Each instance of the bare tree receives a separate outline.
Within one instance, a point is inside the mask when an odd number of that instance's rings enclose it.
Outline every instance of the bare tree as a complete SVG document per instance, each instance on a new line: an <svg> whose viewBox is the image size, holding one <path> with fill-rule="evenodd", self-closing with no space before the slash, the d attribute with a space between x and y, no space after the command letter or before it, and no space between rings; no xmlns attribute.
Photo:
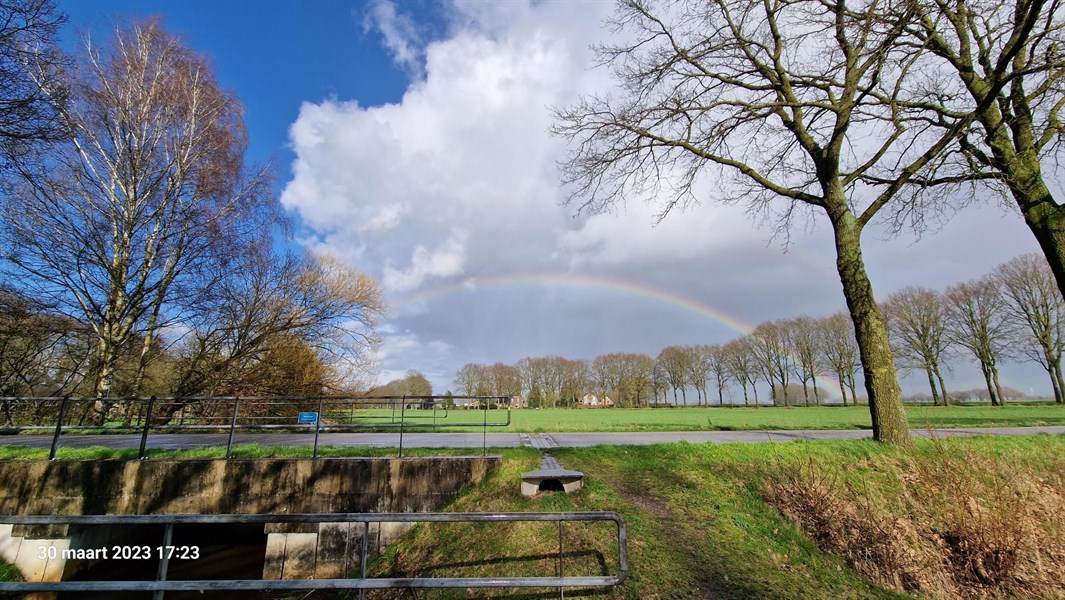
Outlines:
<svg viewBox="0 0 1065 600"><path fill-rule="evenodd" d="M1006 301L994 277L986 276L972 282L964 282L948 288L944 294L946 313L947 335L952 342L968 349L979 363L991 404L1000 406L1004 401L999 380L998 365L1006 353L1012 334Z"/></svg>
<svg viewBox="0 0 1065 600"><path fill-rule="evenodd" d="M946 332L945 306L939 293L925 288L907 287L890 295L883 304L883 309L888 318L896 356L903 361L904 369L920 368L926 372L931 390L934 405L938 405L941 397L943 405L949 404L941 369L945 362L950 344L950 339Z"/></svg>
<svg viewBox="0 0 1065 600"><path fill-rule="evenodd" d="M1065 349L1065 302L1055 280L1054 275L1044 257L1036 254L1029 254L1016 257L995 269L994 276L1008 302L1007 306L1012 319L1023 324L1019 342L1019 350L1029 358L1042 365L1051 378L1055 400L1059 404L1065 402L1065 387L1061 370L1062 354Z"/></svg>
<svg viewBox="0 0 1065 600"><path fill-rule="evenodd" d="M456 375L455 384L461 394L469 396L482 396L489 395L489 380L488 369L486 365L472 363L468 363L461 368Z"/></svg>
<svg viewBox="0 0 1065 600"><path fill-rule="evenodd" d="M683 347L689 354L686 363L688 371L687 378L692 387L696 388L697 396L697 403L701 405L708 405L707 382L713 372L715 358L712 347L705 345L696 345Z"/></svg>
<svg viewBox="0 0 1065 600"><path fill-rule="evenodd" d="M645 401L650 385L650 373L654 365L654 360L645 355L630 353L612 353L596 357L591 363L590 368L595 384L600 392L612 396L616 404L623 406L639 406Z"/></svg>
<svg viewBox="0 0 1065 600"><path fill-rule="evenodd" d="M501 363L495 363L487 368L487 373L490 384L490 394L495 396L512 397L521 395L521 379L520 372L516 366L508 365Z"/></svg>
<svg viewBox="0 0 1065 600"><path fill-rule="evenodd" d="M786 322L791 347L794 353L794 372L802 381L805 405L809 405L810 396L808 383L812 380L815 403L818 407L822 403L817 385L817 376L820 366L818 358L818 348L815 323L810 317L803 316Z"/></svg>
<svg viewBox="0 0 1065 600"><path fill-rule="evenodd" d="M724 393L731 375L725 352L721 345L705 345L700 347L705 360L709 365L710 372L713 376L717 393L719 407L724 405ZM704 398L706 392L704 386Z"/></svg>
<svg viewBox="0 0 1065 600"><path fill-rule="evenodd" d="M748 384L753 392L756 409L759 404L758 394L756 385L758 373L758 363L754 353L750 336L745 336L729 342L723 348L725 362L731 378L739 382L743 390L745 406L749 404Z"/></svg>
<svg viewBox="0 0 1065 600"><path fill-rule="evenodd" d="M188 397L235 392L233 382L259 362L278 336L294 336L315 352L323 363L331 366L336 374L335 386L349 388L351 379L363 377L372 366L372 351L377 345L375 325L385 309L379 286L373 278L357 272L329 255L294 255L281 260L265 251L261 254L244 257L241 269L217 284L201 306L184 349L181 371L174 390L177 395ZM180 409L181 403L173 403L174 410Z"/></svg>
<svg viewBox="0 0 1065 600"><path fill-rule="evenodd" d="M58 29L67 19L56 11L55 3L50 0L8 0L0 4L0 160L17 162L38 141L55 139L61 135L57 107L65 102L65 84L56 78L65 61L56 44Z"/></svg>
<svg viewBox="0 0 1065 600"><path fill-rule="evenodd" d="M678 403L677 391L680 390L683 402L686 406L686 389L690 381L692 354L684 347L675 345L664 348L656 358L656 364L661 371L672 390L674 403Z"/></svg>
<svg viewBox="0 0 1065 600"><path fill-rule="evenodd" d="M859 364L858 358L859 354L857 343L854 337L854 330L849 317L844 313L837 313L816 322L818 342L821 362L832 372L836 375L842 395L843 406L847 404L847 389L850 389L852 402L857 403L857 396L855 392L855 374Z"/></svg>
<svg viewBox="0 0 1065 600"><path fill-rule="evenodd" d="M207 60L191 51L153 22L117 29L112 43L102 50L87 41L84 57L70 76L69 98L57 106L63 137L21 164L22 180L9 196L4 227L5 257L26 279L28 289L57 304L91 327L97 339L94 393L99 397L109 396L120 350L136 339L142 344L137 378L142 376L156 333L220 277L233 257L243 252L247 244L262 237L278 204L269 196L264 173L247 173L242 162L247 144L239 101L216 84Z"/></svg>
<svg viewBox="0 0 1065 600"><path fill-rule="evenodd" d="M974 115L974 127L965 129L949 155L928 165L931 169L910 181L917 192L932 191L931 201L941 201L943 191L933 189L939 186L955 187L965 182L982 182L1011 196L1047 258L1060 291L1065 292L1065 207L1052 193L1043 173L1043 160L1056 169L1063 133L1061 111L1065 103L1065 54L1061 50L1065 37L1065 12L1059 2L1047 0L951 0L917 0L905 3L905 13L896 20L907 31L903 41L925 50L916 68L930 75L913 81L912 95L905 103L909 108L925 112L925 122L946 128L958 122L959 115Z"/></svg>
<svg viewBox="0 0 1065 600"><path fill-rule="evenodd" d="M778 403L782 399L777 397L777 390L781 392L783 402L785 406L790 406L788 386L793 368L792 350L786 324L783 320L759 324L750 335L751 350L772 391L774 404Z"/></svg>
<svg viewBox="0 0 1065 600"><path fill-rule="evenodd" d="M657 8L642 0L622 0L612 24L627 37L625 42L598 49L602 62L612 67L622 94L605 98L591 97L557 113L555 132L575 142L575 151L565 165L565 180L573 186L570 200L587 210L604 210L629 195L653 195L664 187L669 199L660 214L697 200L697 183L707 170L731 180L720 199L748 201L752 211L779 215L782 231L796 213L807 211L827 215L834 235L838 271L858 342L875 439L907 446L910 438L884 319L877 307L862 256L861 235L872 220L891 203L909 179L937 157L972 118L962 115L941 132L898 102L916 52L898 42L908 22L886 24L874 17L881 8L877 0L853 7L839 0L669 2ZM891 173L882 185L865 177Z"/></svg>

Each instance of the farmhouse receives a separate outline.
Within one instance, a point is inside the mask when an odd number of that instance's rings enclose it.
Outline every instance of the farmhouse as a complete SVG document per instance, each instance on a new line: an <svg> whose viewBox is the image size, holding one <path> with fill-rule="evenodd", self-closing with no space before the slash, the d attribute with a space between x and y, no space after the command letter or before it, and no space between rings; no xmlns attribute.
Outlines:
<svg viewBox="0 0 1065 600"><path fill-rule="evenodd" d="M581 397L580 404L583 407L613 407L614 403L605 393L602 399L598 398L595 394L589 393Z"/></svg>

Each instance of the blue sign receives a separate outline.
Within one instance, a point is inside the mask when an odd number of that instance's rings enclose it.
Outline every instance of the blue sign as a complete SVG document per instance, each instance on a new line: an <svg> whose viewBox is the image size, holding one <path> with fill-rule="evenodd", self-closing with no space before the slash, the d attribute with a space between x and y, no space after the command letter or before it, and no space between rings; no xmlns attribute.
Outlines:
<svg viewBox="0 0 1065 600"><path fill-rule="evenodd" d="M318 420L318 412L299 412L298 424L315 424Z"/></svg>

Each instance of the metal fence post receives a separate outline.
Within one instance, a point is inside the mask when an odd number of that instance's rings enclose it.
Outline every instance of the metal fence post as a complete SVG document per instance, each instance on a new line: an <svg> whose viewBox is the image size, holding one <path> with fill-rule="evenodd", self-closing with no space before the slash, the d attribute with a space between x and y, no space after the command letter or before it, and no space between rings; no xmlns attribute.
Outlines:
<svg viewBox="0 0 1065 600"><path fill-rule="evenodd" d="M154 404L157 397L153 395L149 399L145 416L144 421L138 456L138 460L145 458L147 440L148 438Z"/></svg>
<svg viewBox="0 0 1065 600"><path fill-rule="evenodd" d="M236 424L238 416L239 400L239 396L234 396L234 406L232 416L227 444L226 455L226 460L230 459L232 455L232 448Z"/></svg>
<svg viewBox="0 0 1065 600"><path fill-rule="evenodd" d="M157 581L166 581L168 572L168 567L173 536L173 525L172 521L165 524L163 545L160 549L161 554L157 574ZM154 592L153 600L164 600L165 590L158 590Z"/></svg>
<svg viewBox="0 0 1065 600"><path fill-rule="evenodd" d="M67 406L69 400L69 396L64 396L61 400L60 409L54 435L49 454L49 460L54 460L56 457L58 444L63 422L65 418Z"/></svg>
<svg viewBox="0 0 1065 600"><path fill-rule="evenodd" d="M369 544L369 521L363 521L363 534L361 542L360 571L360 579L366 579L368 574L367 571ZM360 589L359 596L361 600L365 599L365 590Z"/></svg>
<svg viewBox="0 0 1065 600"><path fill-rule="evenodd" d="M324 396L320 396L319 399L317 418L315 420L315 427L314 446L312 456L315 460L318 456L318 445L324 400Z"/></svg>
<svg viewBox="0 0 1065 600"><path fill-rule="evenodd" d="M487 416L489 404L486 402L483 408L482 440L482 456L486 456L487 452L487 444L486 440L487 430Z"/></svg>
<svg viewBox="0 0 1065 600"><path fill-rule="evenodd" d="M403 453L403 444L405 421L405 416L406 396L402 397L401 415L400 428L399 445L399 449L398 456L402 459Z"/></svg>
<svg viewBox="0 0 1065 600"><path fill-rule="evenodd" d="M564 577L563 568L563 550L562 521L559 519L558 524L559 556L558 561L558 575L560 579ZM559 597L564 599L564 588L560 586L559 589Z"/></svg>

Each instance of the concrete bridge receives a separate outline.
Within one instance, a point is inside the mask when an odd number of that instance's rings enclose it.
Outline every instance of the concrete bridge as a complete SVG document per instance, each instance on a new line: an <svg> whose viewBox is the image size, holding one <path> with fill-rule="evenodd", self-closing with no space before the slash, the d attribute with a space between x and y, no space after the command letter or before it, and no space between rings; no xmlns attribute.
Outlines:
<svg viewBox="0 0 1065 600"><path fill-rule="evenodd" d="M442 507L464 489L480 482L501 463L498 456L426 458L383 458L90 461L0 461L0 515L93 515L429 512ZM200 525L174 529L175 545L199 548L199 558L187 564L186 578L210 578L210 571L239 565L244 577L278 579L343 577L359 566L363 531L346 523L256 525ZM110 568L128 568L130 563L105 554L113 548L158 547L161 533L144 527L54 526L0 524L0 557L18 567L28 581L59 581ZM372 552L387 544L404 530L403 524L378 523L368 530ZM154 569L150 561L130 559L142 569Z"/></svg>

